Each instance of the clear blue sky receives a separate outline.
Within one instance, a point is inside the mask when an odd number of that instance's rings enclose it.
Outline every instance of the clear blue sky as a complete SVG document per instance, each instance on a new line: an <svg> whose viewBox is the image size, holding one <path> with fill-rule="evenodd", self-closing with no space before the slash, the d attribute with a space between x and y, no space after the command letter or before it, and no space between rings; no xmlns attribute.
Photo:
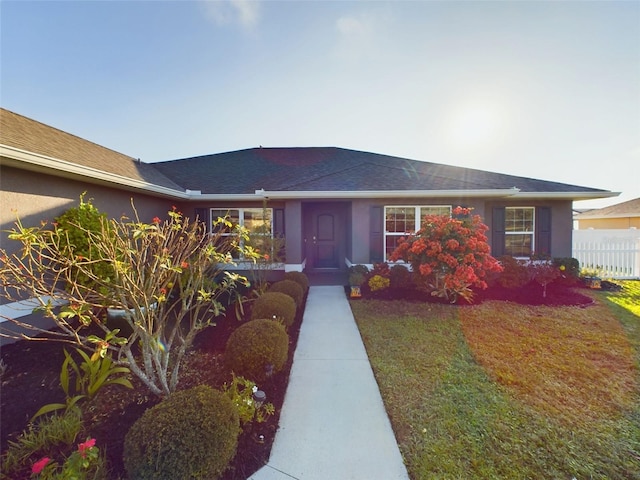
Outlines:
<svg viewBox="0 0 640 480"><path fill-rule="evenodd" d="M264 146L336 146L624 192L620 197L576 206L602 206L640 197L640 1L495 2L269 1L1 1L1 106L147 162Z"/></svg>

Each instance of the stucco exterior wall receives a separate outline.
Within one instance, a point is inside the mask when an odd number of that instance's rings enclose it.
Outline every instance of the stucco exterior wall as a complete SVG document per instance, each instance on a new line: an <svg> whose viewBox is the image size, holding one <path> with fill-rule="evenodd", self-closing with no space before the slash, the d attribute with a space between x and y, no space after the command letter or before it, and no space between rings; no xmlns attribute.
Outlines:
<svg viewBox="0 0 640 480"><path fill-rule="evenodd" d="M0 246L10 252L15 251L19 246L18 242L8 240L5 231L12 228L17 215L25 226L39 226L42 220L50 221L78 203L81 194L86 191L85 199L93 199L93 204L101 211L114 218L118 218L122 215L133 216L131 202L132 198L141 221L149 221L156 216L164 219L167 211L173 206L171 200L158 198L132 192L123 191L28 171L2 166L0 170Z"/></svg>
<svg viewBox="0 0 640 480"><path fill-rule="evenodd" d="M497 207L551 207L551 257L571 257L572 253L572 217L573 213L571 201L543 201L535 200L505 201L486 201L484 209L486 214L483 218L485 219L485 223L490 227L487 233L489 244L492 245L492 208Z"/></svg>

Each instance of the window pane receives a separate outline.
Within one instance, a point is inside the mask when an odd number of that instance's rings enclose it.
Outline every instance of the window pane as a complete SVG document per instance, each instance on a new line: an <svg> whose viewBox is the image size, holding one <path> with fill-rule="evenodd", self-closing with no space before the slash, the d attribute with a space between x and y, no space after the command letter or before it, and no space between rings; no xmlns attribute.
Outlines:
<svg viewBox="0 0 640 480"><path fill-rule="evenodd" d="M505 254L516 257L529 257L532 253L532 234L513 234L505 236Z"/></svg>
<svg viewBox="0 0 640 480"><path fill-rule="evenodd" d="M426 207L421 207L420 212L420 218L424 218L425 215L440 215L451 216L451 206L428 206Z"/></svg>
<svg viewBox="0 0 640 480"><path fill-rule="evenodd" d="M407 207L389 207L386 209L385 230L387 232L402 233L415 231L415 208Z"/></svg>
<svg viewBox="0 0 640 480"><path fill-rule="evenodd" d="M399 240L404 237L397 235L387 235L385 238L385 258L389 258L387 257L394 251L398 244Z"/></svg>
<svg viewBox="0 0 640 480"><path fill-rule="evenodd" d="M212 232L230 233L234 227L239 224L239 210L225 209L211 209L212 228ZM233 224L233 227L227 227L217 222L217 218L226 218Z"/></svg>
<svg viewBox="0 0 640 480"><path fill-rule="evenodd" d="M244 227L248 229L251 234L271 234L271 209L253 209L249 208L244 210Z"/></svg>
<svg viewBox="0 0 640 480"><path fill-rule="evenodd" d="M534 208L532 207L521 208L513 207L507 207L505 210L505 232L533 232L534 222Z"/></svg>

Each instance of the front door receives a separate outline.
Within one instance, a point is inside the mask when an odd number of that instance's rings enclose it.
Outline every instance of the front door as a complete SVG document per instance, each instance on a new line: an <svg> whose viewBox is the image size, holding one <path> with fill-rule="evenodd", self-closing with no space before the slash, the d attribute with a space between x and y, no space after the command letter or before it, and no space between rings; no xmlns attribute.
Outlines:
<svg viewBox="0 0 640 480"><path fill-rule="evenodd" d="M342 204L323 203L323 204L309 205L305 210L305 214L307 258L307 267L314 270L340 269L343 264L345 252L344 247L345 237L344 218L345 220L344 208Z"/></svg>

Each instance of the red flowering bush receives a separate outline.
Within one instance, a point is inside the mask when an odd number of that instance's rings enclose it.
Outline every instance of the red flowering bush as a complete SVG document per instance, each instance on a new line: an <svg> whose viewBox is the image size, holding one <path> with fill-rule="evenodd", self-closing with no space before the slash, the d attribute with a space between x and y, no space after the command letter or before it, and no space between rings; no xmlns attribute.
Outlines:
<svg viewBox="0 0 640 480"><path fill-rule="evenodd" d="M414 234L404 238L390 256L391 261L403 260L411 265L413 273L419 277L419 284L433 295L444 297L452 303L456 303L460 297L471 303L473 297L472 287L485 289L487 285L485 279L489 272L500 272L502 268L497 260L490 255L490 250L485 233L488 228L478 215L471 215L471 209L458 207L453 210L453 217L438 215L428 215L424 217L421 229Z"/></svg>

